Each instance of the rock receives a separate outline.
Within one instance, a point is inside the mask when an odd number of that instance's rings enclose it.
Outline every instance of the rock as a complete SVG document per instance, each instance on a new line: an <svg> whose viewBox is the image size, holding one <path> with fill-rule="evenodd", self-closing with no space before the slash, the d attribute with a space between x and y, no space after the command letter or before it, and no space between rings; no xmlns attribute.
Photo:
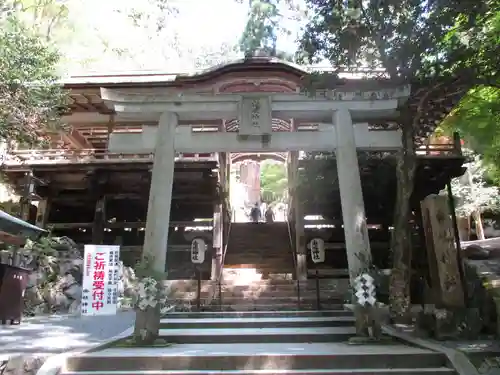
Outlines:
<svg viewBox="0 0 500 375"><path fill-rule="evenodd" d="M38 287L32 287L27 289L26 290L24 296L25 304L32 307L37 306L45 302L43 296Z"/></svg>
<svg viewBox="0 0 500 375"><path fill-rule="evenodd" d="M67 259L63 261L60 262L59 271L60 274L70 274L81 284L82 280L83 272L82 274L83 264L83 257L82 259L78 253L79 258L73 259Z"/></svg>
<svg viewBox="0 0 500 375"><path fill-rule="evenodd" d="M46 278L46 273L41 270L34 270L28 275L28 279L27 288L30 288L38 285L42 283Z"/></svg>
<svg viewBox="0 0 500 375"><path fill-rule="evenodd" d="M63 274L55 284L54 286L58 289L63 290L65 290L69 288L75 284L77 284L77 282L74 277L70 274Z"/></svg>
<svg viewBox="0 0 500 375"><path fill-rule="evenodd" d="M490 257L490 252L486 249L485 249L480 246L476 245L472 245L463 249L463 253L465 257L471 260L482 260L489 259Z"/></svg>
<svg viewBox="0 0 500 375"><path fill-rule="evenodd" d="M68 311L68 313L76 315L81 313L81 304L79 300L74 300L70 305Z"/></svg>
<svg viewBox="0 0 500 375"><path fill-rule="evenodd" d="M60 290L48 288L44 290L43 297L49 306L60 307L68 307L70 304L70 300L69 302L68 297L65 296L61 290Z"/></svg>
<svg viewBox="0 0 500 375"><path fill-rule="evenodd" d="M74 284L67 288L63 291L64 295L72 299L72 300L76 300L80 301L81 300L82 292L82 286L75 283L76 284Z"/></svg>

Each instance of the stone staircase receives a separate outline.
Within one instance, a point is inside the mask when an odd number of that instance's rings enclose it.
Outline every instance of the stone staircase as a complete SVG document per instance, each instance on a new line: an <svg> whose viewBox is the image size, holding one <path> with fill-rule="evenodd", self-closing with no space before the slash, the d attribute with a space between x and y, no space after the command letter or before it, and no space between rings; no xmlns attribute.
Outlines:
<svg viewBox="0 0 500 375"><path fill-rule="evenodd" d="M318 297L316 281L312 280L303 281L278 279L245 280L241 278L234 278L226 277L220 286L215 282L203 281L201 287L201 303L206 310L208 304L210 310L223 311L258 311L281 310L311 310L318 309ZM319 284L319 302L321 309L335 309L342 307L348 288L348 279L320 279ZM197 282L192 280L177 280L171 282L169 300L178 305L196 305L197 293Z"/></svg>
<svg viewBox="0 0 500 375"><path fill-rule="evenodd" d="M227 309L238 311L248 311L285 310L318 309L318 299L317 286L314 280L301 281L293 280L276 280L270 279L250 282L244 285L238 285L238 283L232 283L231 280L224 279L224 283L221 286L222 300L222 305ZM319 304L321 309L341 308L344 302L344 298L348 289L348 280L335 280L320 280L319 289ZM215 303L221 303L217 299Z"/></svg>
<svg viewBox="0 0 500 375"><path fill-rule="evenodd" d="M273 223L232 223L228 241L228 246L224 264L224 268L254 268L266 276L270 274L292 274L294 271L293 252L291 246L288 230L288 226L286 222L277 222Z"/></svg>
<svg viewBox="0 0 500 375"><path fill-rule="evenodd" d="M160 333L163 338L173 345L167 347L147 348L117 348L109 347L98 351L80 354L67 358L58 375L111 375L140 374L169 375L247 375L280 374L307 375L319 374L344 375L452 375L457 374L449 365L444 354L409 346L396 341L382 345L350 345L345 341L354 334L354 318L350 312L342 310L322 311L219 313L172 313L162 320Z"/></svg>

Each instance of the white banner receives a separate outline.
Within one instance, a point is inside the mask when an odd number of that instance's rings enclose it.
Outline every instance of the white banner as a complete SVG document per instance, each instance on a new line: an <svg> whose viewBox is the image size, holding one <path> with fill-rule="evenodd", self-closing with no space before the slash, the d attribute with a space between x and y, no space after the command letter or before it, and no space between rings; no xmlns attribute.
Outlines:
<svg viewBox="0 0 500 375"><path fill-rule="evenodd" d="M117 308L118 288L120 259L119 261L120 247L115 245L85 245L84 264L81 310L82 315L112 315L116 314Z"/></svg>

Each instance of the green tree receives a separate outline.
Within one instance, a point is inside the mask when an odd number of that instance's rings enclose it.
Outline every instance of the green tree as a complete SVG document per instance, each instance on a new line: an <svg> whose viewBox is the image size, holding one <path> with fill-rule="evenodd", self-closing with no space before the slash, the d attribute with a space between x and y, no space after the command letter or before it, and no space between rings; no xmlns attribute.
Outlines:
<svg viewBox="0 0 500 375"><path fill-rule="evenodd" d="M285 21L290 20L297 26L304 17L304 15L296 1L292 0L249 0L249 5L248 18L239 43L239 49L246 57L250 57L254 55L259 51L263 52L268 55L287 61L295 61L295 56L291 53L277 49L278 36L283 35L292 36L292 31L285 26ZM236 0L240 3L244 0Z"/></svg>
<svg viewBox="0 0 500 375"><path fill-rule="evenodd" d="M486 169L483 161L480 156L466 149L465 152L468 159L463 166L467 169L463 176L456 178L451 181L452 189L456 204L456 211L457 217L468 221L471 215L474 219L476 230L476 235L479 240L485 239L481 214L486 211L497 211L500 206L500 200L499 195L500 191L498 187L489 185L485 178ZM460 238L468 238L468 234L461 233Z"/></svg>
<svg viewBox="0 0 500 375"><path fill-rule="evenodd" d="M281 201L285 198L288 184L286 169L284 163L272 162L263 162L261 166L260 180L261 194L264 200L270 203L274 202Z"/></svg>
<svg viewBox="0 0 500 375"><path fill-rule="evenodd" d="M47 45L45 36L38 34L24 25L15 9L8 7L4 4L5 9L0 20L0 139L9 143L37 144L48 140L47 131L60 128L59 119L60 110L64 107L65 99L61 88L57 81L56 67L59 60L59 55L53 48Z"/></svg>
<svg viewBox="0 0 500 375"><path fill-rule="evenodd" d="M357 0L328 2L318 0L307 0L312 15L309 23L306 27L301 42L301 49L308 61L315 62L327 59L337 68L364 66L383 68L391 79L410 83L429 82L437 82L445 73L456 72L458 68L453 60L453 56L444 49L443 42L460 15L469 13L472 21L480 18L485 14L485 9L469 12L469 7L474 7L473 3L450 0L427 2L408 0L399 1L393 0L382 1L372 0L364 2ZM396 154L397 189L391 248L393 259L393 267L390 286L390 304L392 317L396 320L405 320L408 315L410 304L411 244L411 229L408 219L411 213L410 198L413 192L416 159L415 146L416 136L422 123L429 126L427 116L428 108L423 108L416 113L412 112L408 107L403 107L397 124L402 131L403 149ZM440 87L438 83L429 92Z"/></svg>
<svg viewBox="0 0 500 375"><path fill-rule="evenodd" d="M500 183L500 126L500 79L499 75L500 57L498 50L500 43L500 2L496 0L487 0L487 1L475 3L470 12L459 15L454 25L447 34L442 44L450 60L454 62L453 69L460 71L466 70L483 80L483 84L472 88L459 104L445 120L441 127L448 132L458 131L465 140L468 147L481 154L489 175L496 183Z"/></svg>
<svg viewBox="0 0 500 375"><path fill-rule="evenodd" d="M253 56L257 50L263 50L272 55L276 55L277 30L280 19L280 15L278 9L278 2L275 0L249 0L249 7L248 20L240 40L240 50L248 57Z"/></svg>
<svg viewBox="0 0 500 375"><path fill-rule="evenodd" d="M495 183L500 184L500 90L499 87L481 85L471 89L458 105L444 121L441 127L446 133L450 133L457 130L465 141L467 146L482 155L488 175Z"/></svg>
<svg viewBox="0 0 500 375"><path fill-rule="evenodd" d="M500 55L497 48L500 44L500 1L496 0L485 0L480 2L465 2L459 6L460 14L456 17L453 25L448 31L440 46L446 54L446 58L451 64L450 68L457 72L465 71L481 79L484 85L500 88L500 73L498 68L500 65Z"/></svg>
<svg viewBox="0 0 500 375"><path fill-rule="evenodd" d="M72 29L68 19L69 10L68 5L70 0L3 0L3 6L4 12L16 17L19 21L23 23L35 32L39 38L43 38L49 41L62 37L67 31Z"/></svg>

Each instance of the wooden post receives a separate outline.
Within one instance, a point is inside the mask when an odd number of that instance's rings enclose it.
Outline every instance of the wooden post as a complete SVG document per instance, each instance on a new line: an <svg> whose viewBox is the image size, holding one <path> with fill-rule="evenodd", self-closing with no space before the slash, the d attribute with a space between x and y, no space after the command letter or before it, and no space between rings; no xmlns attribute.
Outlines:
<svg viewBox="0 0 500 375"><path fill-rule="evenodd" d="M92 230L92 244L98 245L99 244L103 244L104 240L104 227L106 218L105 211L106 200L104 196L98 199L96 203L95 209L94 220Z"/></svg>
<svg viewBox="0 0 500 375"><path fill-rule="evenodd" d="M36 220L36 226L45 229L47 224L50 212L51 204L52 203L51 198L46 198L44 199L39 201L38 204Z"/></svg>
<svg viewBox="0 0 500 375"><path fill-rule="evenodd" d="M31 206L31 201L30 197L34 191L34 187L33 174L34 173L30 172L25 174L23 190L22 195L20 199L20 211L19 215L21 219L27 222L31 221L30 220Z"/></svg>
<svg viewBox="0 0 500 375"><path fill-rule="evenodd" d="M289 178L291 179L289 182L290 192L292 196L292 201L294 217L295 231L296 266L296 276L298 280L307 280L307 255L305 234L304 225L304 216L298 192L298 151L294 151L290 153Z"/></svg>
<svg viewBox="0 0 500 375"><path fill-rule="evenodd" d="M211 279L214 281L218 280L223 264L222 265L223 257L223 217L222 204L217 204L214 209L213 222L213 253L212 262Z"/></svg>

